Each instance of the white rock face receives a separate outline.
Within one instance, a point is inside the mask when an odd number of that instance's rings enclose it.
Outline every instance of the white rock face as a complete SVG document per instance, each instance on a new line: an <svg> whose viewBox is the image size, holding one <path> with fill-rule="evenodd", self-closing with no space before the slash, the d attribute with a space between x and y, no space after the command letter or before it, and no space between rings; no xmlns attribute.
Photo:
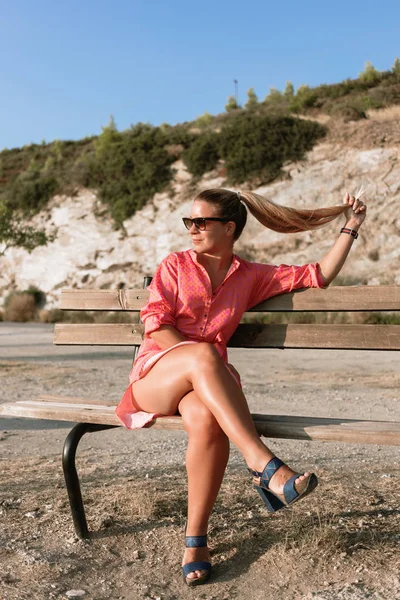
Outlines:
<svg viewBox="0 0 400 600"><path fill-rule="evenodd" d="M124 223L125 231L115 230L113 223L92 191L83 190L75 197L56 196L44 211L35 217L34 223L51 231L55 226L58 230L56 240L47 246L37 248L30 254L21 249L10 248L0 260L0 303L10 291L27 289L32 284L47 294L47 308L57 306L61 288L86 288L141 287L144 275L151 275L160 261L169 253L190 247L190 240L180 218L188 216L192 199L201 188L224 187L226 181L214 171L204 176L194 191L191 177L181 160L173 165L176 170L171 192L156 194L151 202ZM311 208L340 204L346 190L354 193L361 184L367 185L368 215L341 274L349 283L383 284L400 283L400 179L399 150L395 148L366 150L344 149L324 142L308 154L306 161L286 166L289 178L254 190L278 203L290 206ZM235 249L242 257L261 262L299 264L319 261L333 244L343 223L342 218L317 231L285 235L264 228L249 214L247 226Z"/></svg>

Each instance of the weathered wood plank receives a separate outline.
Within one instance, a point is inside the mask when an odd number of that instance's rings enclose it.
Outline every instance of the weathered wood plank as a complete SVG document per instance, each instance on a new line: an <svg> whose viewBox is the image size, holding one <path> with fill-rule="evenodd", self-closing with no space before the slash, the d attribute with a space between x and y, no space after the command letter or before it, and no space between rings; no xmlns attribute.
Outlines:
<svg viewBox="0 0 400 600"><path fill-rule="evenodd" d="M140 324L67 324L62 323L55 325L54 334L54 344L59 345L140 345L142 341L142 337L144 330L144 326Z"/></svg>
<svg viewBox="0 0 400 600"><path fill-rule="evenodd" d="M106 409L102 410L85 409L78 406L61 406L57 408L53 406L44 404L34 405L24 402L17 402L9 404L4 404L0 405L0 416L8 416L39 419L102 424L113 425L122 425L114 412Z"/></svg>
<svg viewBox="0 0 400 600"><path fill-rule="evenodd" d="M389 285L387 286L335 286L325 289L306 289L276 296L252 308L250 312L310 311L314 312L334 311L393 311L400 310L400 285Z"/></svg>
<svg viewBox="0 0 400 600"><path fill-rule="evenodd" d="M328 311L389 311L400 310L400 285L389 285L387 286L334 286L327 289L308 289L280 295L270 299L252 308L251 312L278 311L311 311L315 312ZM120 290L86 290L64 289L61 295L60 308L64 310L85 310L138 311L147 302L148 292L142 289Z"/></svg>
<svg viewBox="0 0 400 600"><path fill-rule="evenodd" d="M267 415L252 414L258 432L265 437L292 439L341 442L388 445L400 445L400 423L394 422L370 421L297 416ZM80 405L62 403L58 406L36 401L18 401L14 403L0 405L0 415L6 416L56 420L74 422L82 422L121 426L120 422L114 413L114 407L94 405L90 408L84 408ZM183 423L180 416L159 418L148 426L156 429L177 430L183 430Z"/></svg>
<svg viewBox="0 0 400 600"><path fill-rule="evenodd" d="M293 348L304 349L308 348L325 349L391 350L400 350L400 325L378 325L304 324L273 324L267 325L241 324L229 342L228 347L259 348Z"/></svg>
<svg viewBox="0 0 400 600"><path fill-rule="evenodd" d="M74 397L53 395L49 395L40 395L35 402L50 403L72 404L76 405L87 404L97 406L116 407L119 401L120 400L103 400L88 398Z"/></svg>
<svg viewBox="0 0 400 600"><path fill-rule="evenodd" d="M258 348L298 348L335 349L386 350L400 350L400 325L303 324L241 324L229 342L229 347ZM144 327L139 324L56 324L54 342L57 345L132 345L141 343Z"/></svg>
<svg viewBox="0 0 400 600"><path fill-rule="evenodd" d="M63 289L61 294L60 307L63 310L96 310L119 311L139 311L148 299L149 293L145 289L117 290L89 290Z"/></svg>

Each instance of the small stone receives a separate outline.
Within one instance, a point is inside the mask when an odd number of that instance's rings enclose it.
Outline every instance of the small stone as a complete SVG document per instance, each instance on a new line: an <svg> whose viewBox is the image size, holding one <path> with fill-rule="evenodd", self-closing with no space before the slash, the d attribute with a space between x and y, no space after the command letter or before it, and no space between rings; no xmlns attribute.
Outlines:
<svg viewBox="0 0 400 600"><path fill-rule="evenodd" d="M77 590L71 589L66 592L66 596L69 597L81 597L85 595L87 593L83 590Z"/></svg>
<svg viewBox="0 0 400 600"><path fill-rule="evenodd" d="M77 542L75 541L77 541L75 537L70 537L66 539L66 542L69 544L73 544Z"/></svg>

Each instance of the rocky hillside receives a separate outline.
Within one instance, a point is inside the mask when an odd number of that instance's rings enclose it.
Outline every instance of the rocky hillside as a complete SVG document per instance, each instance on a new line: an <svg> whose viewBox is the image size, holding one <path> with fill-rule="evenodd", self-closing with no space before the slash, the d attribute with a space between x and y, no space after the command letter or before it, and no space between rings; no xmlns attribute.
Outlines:
<svg viewBox="0 0 400 600"><path fill-rule="evenodd" d="M0 260L0 294L2 303L10 290L23 290L33 285L46 293L48 309L56 305L62 288L103 288L141 286L143 276L152 274L160 260L170 252L190 248L190 240L180 217L190 215L190 202L198 190L227 185L219 170L209 172L196 185L181 160L173 164L176 174L170 191L156 194L146 206L124 222L125 231L116 229L101 204L90 190L82 189L75 197L55 196L45 209L35 217L35 222L49 230L57 228L57 238L46 247L38 247L30 254L20 249L10 248ZM279 181L255 190L279 203L297 207L325 206L340 203L346 190L353 192L362 184L368 185L368 216L339 279L349 284L363 283L368 285L400 283L400 172L399 155L400 145L399 110L389 110L369 115L370 119L348 124L333 122L329 125L330 132L326 139L307 154L306 160L285 166L285 176ZM263 228L250 214L248 224L236 247L237 253L246 258L261 262L299 264L319 260L330 248L343 222L335 222L317 231L291 235L282 235Z"/></svg>

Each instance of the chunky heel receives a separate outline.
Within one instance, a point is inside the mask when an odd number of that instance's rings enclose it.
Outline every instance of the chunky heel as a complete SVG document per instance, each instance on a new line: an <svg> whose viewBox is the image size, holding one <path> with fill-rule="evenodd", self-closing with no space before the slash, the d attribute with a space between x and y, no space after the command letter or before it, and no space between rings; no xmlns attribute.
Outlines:
<svg viewBox="0 0 400 600"><path fill-rule="evenodd" d="M285 504L274 495L270 492L264 489L259 486L254 486L254 487L260 496L262 500L266 506L268 511L272 513L285 507Z"/></svg>

